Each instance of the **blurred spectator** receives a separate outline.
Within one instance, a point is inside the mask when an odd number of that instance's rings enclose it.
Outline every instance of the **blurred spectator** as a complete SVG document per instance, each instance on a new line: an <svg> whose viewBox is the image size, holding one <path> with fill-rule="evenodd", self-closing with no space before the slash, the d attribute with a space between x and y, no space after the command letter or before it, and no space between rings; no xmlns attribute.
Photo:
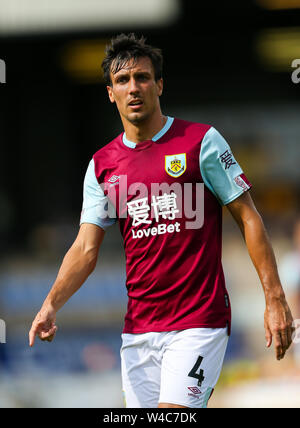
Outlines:
<svg viewBox="0 0 300 428"><path fill-rule="evenodd" d="M300 216L296 221L293 230L293 249L284 256L279 266L279 271L282 282L284 287L294 320L300 320ZM292 346L293 352L295 358L295 362L300 366L300 344L295 341ZM300 321L298 321L296 327L299 325Z"/></svg>

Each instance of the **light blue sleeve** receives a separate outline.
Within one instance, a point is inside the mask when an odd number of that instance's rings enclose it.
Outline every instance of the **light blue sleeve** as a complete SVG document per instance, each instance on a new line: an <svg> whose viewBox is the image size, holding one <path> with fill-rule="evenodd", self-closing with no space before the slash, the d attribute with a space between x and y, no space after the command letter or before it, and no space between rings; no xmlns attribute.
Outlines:
<svg viewBox="0 0 300 428"><path fill-rule="evenodd" d="M200 154L200 170L204 183L218 199L221 204L225 205L233 201L243 193L251 188L251 185L245 177L241 168L235 159L227 142L215 128L211 127L204 136L201 147Z"/></svg>
<svg viewBox="0 0 300 428"><path fill-rule="evenodd" d="M112 225L117 222L115 211L111 206L108 199L105 195L96 178L95 173L94 164L94 160L92 159L89 164L85 177L84 182L83 199L83 203L80 221L80 225L84 223L89 223L94 224L100 227L105 230ZM112 212L114 218L112 218Z"/></svg>

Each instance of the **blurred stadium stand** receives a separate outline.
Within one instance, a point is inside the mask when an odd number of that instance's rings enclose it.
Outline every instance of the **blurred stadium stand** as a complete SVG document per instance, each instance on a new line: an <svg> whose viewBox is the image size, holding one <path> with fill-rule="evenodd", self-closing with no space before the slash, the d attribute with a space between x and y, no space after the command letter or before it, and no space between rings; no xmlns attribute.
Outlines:
<svg viewBox="0 0 300 428"><path fill-rule="evenodd" d="M2 150L0 177L0 316L7 324L7 343L0 345L0 407L122 407L119 352L126 302L124 253L117 225L107 232L96 271L58 314L59 331L54 342L50 344L38 341L33 349L28 349L27 336L32 320L55 279L62 258L76 236L81 208L83 179L91 155L122 131L116 108L109 103L100 68L106 42L116 33L133 31L145 35L150 43L164 49L164 91L161 101L164 113L186 119L212 124L225 136L254 187L252 195L266 223L279 262L292 247L292 228L300 212L300 144L300 85L292 82L292 61L300 56L300 0L261 0L196 2L191 0L164 0L144 2L129 0L126 13L121 11L122 0L99 1L97 10L92 9L97 3L66 0L23 2L23 8L17 8L17 0L0 1L0 58L6 62L6 84L0 84L0 138ZM291 352L283 362L276 363L272 350L265 351L263 324L264 299L258 279L236 226L225 209L223 263L233 310L233 329L222 377L211 401L211 407L248 407L252 407L300 406L299 367ZM84 14L80 3L86 5Z"/></svg>

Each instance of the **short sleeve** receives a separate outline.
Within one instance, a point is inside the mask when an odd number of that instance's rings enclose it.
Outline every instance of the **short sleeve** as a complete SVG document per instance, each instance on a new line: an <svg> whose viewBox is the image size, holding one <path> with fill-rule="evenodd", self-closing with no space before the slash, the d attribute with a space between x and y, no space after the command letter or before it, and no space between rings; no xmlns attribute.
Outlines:
<svg viewBox="0 0 300 428"><path fill-rule="evenodd" d="M83 203L80 221L80 225L84 223L89 223L94 224L100 227L105 230L110 226L116 223L116 215L114 214L115 210L113 210L111 206L107 197L104 193L97 180L95 175L94 160L92 159L89 164L85 177L84 181L83 198Z"/></svg>
<svg viewBox="0 0 300 428"><path fill-rule="evenodd" d="M204 183L224 206L239 197L244 192L249 190L252 186L234 157L228 144L219 132L215 128L211 127L204 136L201 146L199 164L200 162L200 170Z"/></svg>

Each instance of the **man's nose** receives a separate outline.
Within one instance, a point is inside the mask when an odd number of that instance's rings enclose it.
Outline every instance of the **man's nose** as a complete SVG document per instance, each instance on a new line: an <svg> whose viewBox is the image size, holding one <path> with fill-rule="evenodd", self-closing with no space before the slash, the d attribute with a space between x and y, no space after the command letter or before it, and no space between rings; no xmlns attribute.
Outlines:
<svg viewBox="0 0 300 428"><path fill-rule="evenodd" d="M139 91L138 83L137 82L135 78L131 78L129 82L129 93L134 94L138 93Z"/></svg>

